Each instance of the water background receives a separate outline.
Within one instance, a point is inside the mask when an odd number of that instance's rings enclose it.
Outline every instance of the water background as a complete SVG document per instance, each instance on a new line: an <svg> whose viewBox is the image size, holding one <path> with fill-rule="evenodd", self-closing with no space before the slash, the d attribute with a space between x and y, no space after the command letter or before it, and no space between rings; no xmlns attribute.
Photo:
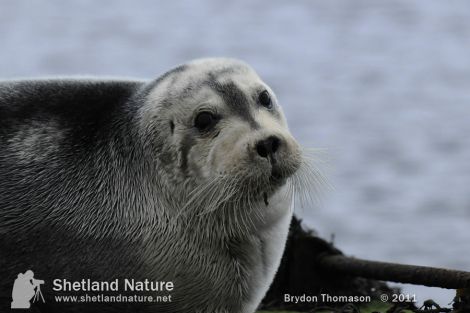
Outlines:
<svg viewBox="0 0 470 313"><path fill-rule="evenodd" d="M323 204L298 211L307 224L326 238L335 233L335 242L345 253L365 258L470 270L470 3L465 1L378 1L370 0L276 1L139 1L45 1L1 0L0 5L0 78L10 78L61 75L90 75L152 78L178 64L197 57L228 56L243 59L252 65L276 92L285 110L292 132L304 146L327 149L331 168L330 180L335 189L326 195ZM446 305L453 297L452 291L405 285L405 291L417 294L419 302L431 297Z"/></svg>

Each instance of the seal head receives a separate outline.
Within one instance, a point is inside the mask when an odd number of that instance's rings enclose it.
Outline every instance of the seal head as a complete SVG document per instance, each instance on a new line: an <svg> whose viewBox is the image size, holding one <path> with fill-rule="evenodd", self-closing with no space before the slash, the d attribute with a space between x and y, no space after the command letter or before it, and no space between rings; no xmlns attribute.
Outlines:
<svg viewBox="0 0 470 313"><path fill-rule="evenodd" d="M213 211L225 201L236 199L252 203L261 202L267 205L270 197L284 185L287 179L296 172L302 161L300 148L290 133L283 112L273 91L259 77L252 68L240 61L229 59L203 59L179 67L169 72L147 89L146 103L142 108L140 114L142 118L141 128L155 153L157 164L165 174L168 188L182 191L177 194L193 195L204 188L206 193L201 193L194 199L186 199L188 209L195 210L195 206L204 206L206 211ZM214 192L207 192L218 187L222 197L214 199ZM213 199L204 199L205 194L210 195Z"/></svg>

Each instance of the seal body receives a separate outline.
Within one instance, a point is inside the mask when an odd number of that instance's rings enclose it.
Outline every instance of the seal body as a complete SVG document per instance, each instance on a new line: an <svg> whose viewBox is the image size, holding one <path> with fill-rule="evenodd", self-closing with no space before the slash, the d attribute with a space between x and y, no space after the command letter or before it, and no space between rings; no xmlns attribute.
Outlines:
<svg viewBox="0 0 470 313"><path fill-rule="evenodd" d="M301 152L290 134L281 109L272 91L249 66L239 61L227 59L203 59L180 66L152 81L69 79L7 81L0 83L0 261L0 305L11 303L11 285L18 274L32 269L36 276L45 281L41 291L46 301L32 306L42 312L124 312L254 312L275 275L283 250L292 213L289 181L301 164ZM171 301L112 303L59 303L55 296L68 293L54 289L56 279L108 281L129 279L172 282ZM81 296L85 292L74 291L68 294Z"/></svg>

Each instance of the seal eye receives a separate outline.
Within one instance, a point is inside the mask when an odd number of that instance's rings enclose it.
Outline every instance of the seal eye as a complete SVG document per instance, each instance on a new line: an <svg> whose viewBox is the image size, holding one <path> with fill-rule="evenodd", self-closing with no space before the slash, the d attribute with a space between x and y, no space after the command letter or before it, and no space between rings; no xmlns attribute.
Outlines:
<svg viewBox="0 0 470 313"><path fill-rule="evenodd" d="M214 126L216 122L216 118L212 113L208 112L201 112L196 116L195 121L195 127L200 131L204 131L209 129Z"/></svg>
<svg viewBox="0 0 470 313"><path fill-rule="evenodd" d="M272 101L268 91L266 90L265 90L259 94L259 103L265 107L269 109L271 109L273 105L272 106Z"/></svg>

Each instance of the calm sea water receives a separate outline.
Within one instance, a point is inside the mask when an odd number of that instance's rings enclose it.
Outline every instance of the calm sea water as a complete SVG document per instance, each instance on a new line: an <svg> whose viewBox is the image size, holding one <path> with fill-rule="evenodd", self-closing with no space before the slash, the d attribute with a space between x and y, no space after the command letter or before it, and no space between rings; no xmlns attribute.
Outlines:
<svg viewBox="0 0 470 313"><path fill-rule="evenodd" d="M212 56L229 56L243 59L252 65L278 94L294 134L304 146L327 149L331 183L334 187L319 205L297 210L305 222L326 238L335 233L335 242L345 253L365 258L470 270L470 57L470 3L463 1L350 1L346 0L302 1L251 1L223 2L214 0L202 2L192 1L169 2L145 1L32 1L9 0L0 2L0 78L54 75L97 75L153 78L175 65L194 58ZM416 293L419 301L432 297L445 305L452 299L452 291L405 285L406 292Z"/></svg>

